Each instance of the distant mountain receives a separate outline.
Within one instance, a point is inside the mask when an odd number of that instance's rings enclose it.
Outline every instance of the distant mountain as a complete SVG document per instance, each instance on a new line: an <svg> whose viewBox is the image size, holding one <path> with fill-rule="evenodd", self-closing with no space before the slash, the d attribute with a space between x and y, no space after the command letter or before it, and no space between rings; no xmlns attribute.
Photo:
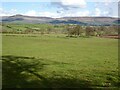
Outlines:
<svg viewBox="0 0 120 90"><path fill-rule="evenodd" d="M5 17L7 16L3 17L2 18L2 22L5 23L3 22L12 23L47 23L52 20L54 20L52 18L48 17L38 17L30 16L26 16L18 14L17 15L11 16Z"/></svg>
<svg viewBox="0 0 120 90"><path fill-rule="evenodd" d="M120 24L120 20L118 18L108 17L66 17L58 18L44 17L27 16L18 14L17 15L11 16L3 16L2 18L2 22L5 23L43 23L58 24L72 24L87 25L109 25L116 24Z"/></svg>

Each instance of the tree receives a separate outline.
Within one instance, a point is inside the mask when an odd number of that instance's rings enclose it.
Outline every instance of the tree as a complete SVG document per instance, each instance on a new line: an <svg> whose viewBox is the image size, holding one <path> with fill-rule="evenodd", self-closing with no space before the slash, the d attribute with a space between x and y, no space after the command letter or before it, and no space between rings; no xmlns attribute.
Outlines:
<svg viewBox="0 0 120 90"><path fill-rule="evenodd" d="M79 25L78 25L74 28L75 32L75 35L80 36L83 32L83 30L81 26Z"/></svg>
<svg viewBox="0 0 120 90"><path fill-rule="evenodd" d="M110 29L113 29L113 32L116 34L120 34L120 29L119 31L120 27L119 25L114 25L110 27L112 28Z"/></svg>
<svg viewBox="0 0 120 90"><path fill-rule="evenodd" d="M94 28L90 26L87 26L85 30L86 32L86 36L88 36L88 37L94 34Z"/></svg>
<svg viewBox="0 0 120 90"><path fill-rule="evenodd" d="M95 36L100 36L104 35L107 29L105 26L96 26L95 28L95 32L98 34Z"/></svg>
<svg viewBox="0 0 120 90"><path fill-rule="evenodd" d="M83 30L81 26L79 25L67 25L68 36L71 37L74 35L75 36L80 36L83 32Z"/></svg>

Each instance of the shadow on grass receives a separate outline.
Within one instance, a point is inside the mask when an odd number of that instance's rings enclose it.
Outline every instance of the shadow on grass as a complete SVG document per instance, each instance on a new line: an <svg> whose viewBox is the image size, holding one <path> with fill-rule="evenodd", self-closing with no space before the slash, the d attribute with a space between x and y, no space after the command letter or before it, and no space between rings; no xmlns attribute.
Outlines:
<svg viewBox="0 0 120 90"><path fill-rule="evenodd" d="M2 56L2 65L3 73L2 71L3 77L3 89L6 88L52 88L50 89L59 88L90 88L91 86L90 82L82 80L79 80L75 78L66 78L62 77L56 78L53 77L47 78L43 76L38 73L39 72L46 66L44 65L48 65L49 64L44 64L42 61L45 59L37 59L33 57L26 57L18 56L14 56L8 55L10 56Z"/></svg>

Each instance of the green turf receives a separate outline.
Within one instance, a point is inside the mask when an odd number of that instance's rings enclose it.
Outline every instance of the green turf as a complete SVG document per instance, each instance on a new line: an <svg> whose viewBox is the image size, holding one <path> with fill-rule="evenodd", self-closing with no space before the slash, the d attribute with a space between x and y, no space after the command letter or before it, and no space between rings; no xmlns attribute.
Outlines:
<svg viewBox="0 0 120 90"><path fill-rule="evenodd" d="M118 80L118 40L116 39L100 38L95 37L85 38L81 37L77 38L70 38L66 37L63 35L58 36L50 35L42 35L44 36L38 35L3 35L3 42L2 40L3 48L3 87L13 87L22 88L49 87L102 87L117 87L119 83Z"/></svg>

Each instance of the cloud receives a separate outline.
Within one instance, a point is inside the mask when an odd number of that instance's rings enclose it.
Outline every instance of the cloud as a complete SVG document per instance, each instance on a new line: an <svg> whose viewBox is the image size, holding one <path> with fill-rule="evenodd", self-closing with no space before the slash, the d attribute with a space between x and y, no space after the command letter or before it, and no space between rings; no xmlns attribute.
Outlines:
<svg viewBox="0 0 120 90"><path fill-rule="evenodd" d="M86 11L77 12L79 13L76 15L83 16L89 16L90 15L90 11L86 10Z"/></svg>
<svg viewBox="0 0 120 90"><path fill-rule="evenodd" d="M52 17L57 18L62 16L58 13L56 12L43 11L45 12L38 12L34 10L30 10L25 13L17 13L17 10L15 9L11 9L10 11L6 11L1 8L0 9L0 16L11 16L16 14L20 14L30 16L35 16L48 17Z"/></svg>
<svg viewBox="0 0 120 90"><path fill-rule="evenodd" d="M108 16L110 12L108 11L103 11L103 15L106 16Z"/></svg>
<svg viewBox="0 0 120 90"><path fill-rule="evenodd" d="M38 16L49 17L58 18L62 16L58 13L56 12L52 12L44 11L46 12L41 12L37 13L40 15Z"/></svg>
<svg viewBox="0 0 120 90"><path fill-rule="evenodd" d="M89 8L89 3L86 2L85 0L58 0L57 2L53 2L51 3L52 5L50 8L50 10L47 10L43 8L45 8L48 6L40 8L41 9L43 9L43 10L40 11L36 11L36 9L33 10L29 10L25 12L20 12L22 13L18 12L21 10L11 9L9 11L7 10L2 10L4 9L0 8L0 16L9 16L17 14L21 14L29 16L35 16L50 17L56 18L63 17L73 17L77 16L75 17L84 16L117 16L118 14L119 13L117 7L118 9L117 3L109 2L105 1L107 2L96 2L96 5L94 2L93 7L95 7L95 9L90 7ZM53 7L55 8L53 11ZM49 4L48 7L49 8ZM52 6L52 10L51 8ZM87 5L88 3L88 6Z"/></svg>
<svg viewBox="0 0 120 90"><path fill-rule="evenodd" d="M64 14L64 17L76 17L89 16L90 14L91 13L87 10L85 11L81 11L73 13L69 12L69 13Z"/></svg>
<svg viewBox="0 0 120 90"><path fill-rule="evenodd" d="M79 8L87 6L86 5L86 4L85 0L61 0L62 5L69 7L78 7Z"/></svg>
<svg viewBox="0 0 120 90"><path fill-rule="evenodd" d="M72 12L62 13L62 14L55 12L39 12L39 16L43 16L55 18L66 17L76 17L85 16L89 16L90 12L87 10L85 11L81 11L73 13Z"/></svg>
<svg viewBox="0 0 120 90"><path fill-rule="evenodd" d="M95 8L95 14L93 15L98 16L102 15L101 14L101 10L99 8Z"/></svg>
<svg viewBox="0 0 120 90"><path fill-rule="evenodd" d="M31 11L27 11L24 15L31 16L37 16L37 12L33 10L29 10Z"/></svg>
<svg viewBox="0 0 120 90"><path fill-rule="evenodd" d="M90 12L87 10L85 11L81 11L73 13L71 12L65 12L67 13L63 12L65 13L52 12L44 11L46 12L41 12L37 13L38 16L47 17L57 18L64 17L73 17L77 16L75 17L84 16L89 16Z"/></svg>
<svg viewBox="0 0 120 90"><path fill-rule="evenodd" d="M58 0L58 2L51 2L51 4L57 6L59 8L63 8L61 9L67 10L77 8L82 8L86 7L87 4L86 4L85 0Z"/></svg>
<svg viewBox="0 0 120 90"><path fill-rule="evenodd" d="M23 15L31 16L35 16L46 17L52 17L56 18L60 17L60 14L56 12L52 12L46 11L38 12L34 10L29 10L31 11L27 11L26 13L23 13Z"/></svg>
<svg viewBox="0 0 120 90"><path fill-rule="evenodd" d="M89 13L90 12L86 10L84 11L80 11L81 8L85 8L87 6L87 2L84 0L59 0L56 2L51 2L52 5L58 8L57 12L56 10L57 14L56 15L60 17L73 16L71 17L76 16L87 16Z"/></svg>
<svg viewBox="0 0 120 90"><path fill-rule="evenodd" d="M0 9L0 16L8 16L10 15L1 8Z"/></svg>
<svg viewBox="0 0 120 90"><path fill-rule="evenodd" d="M119 8L118 2L112 2L112 0L111 1L111 3L109 0L105 0L105 2L98 2L95 4L95 8L99 8L94 10L96 11L93 12L95 12L94 15L99 16L98 14L100 14L100 16L107 16L111 17L118 16L119 11L118 10L118 6ZM98 11L98 9L99 9L99 10Z"/></svg>
<svg viewBox="0 0 120 90"><path fill-rule="evenodd" d="M6 11L2 8L0 8L0 16L10 16L15 15L17 10L16 9L12 9L8 11Z"/></svg>
<svg viewBox="0 0 120 90"><path fill-rule="evenodd" d="M102 10L98 8L95 8L95 12L94 12L93 16L110 16L110 12L108 11L103 11L105 10L100 11Z"/></svg>

